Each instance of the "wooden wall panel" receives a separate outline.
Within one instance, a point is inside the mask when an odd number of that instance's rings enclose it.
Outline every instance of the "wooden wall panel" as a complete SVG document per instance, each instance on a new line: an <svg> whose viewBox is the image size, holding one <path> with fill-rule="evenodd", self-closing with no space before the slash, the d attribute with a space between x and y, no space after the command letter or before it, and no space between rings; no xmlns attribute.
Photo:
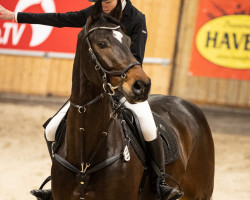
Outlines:
<svg viewBox="0 0 250 200"><path fill-rule="evenodd" d="M54 95L65 96L70 94L73 60L55 59L49 59L37 57L14 56L0 55L0 61L1 59L0 68L0 91L7 92L27 94L31 94L46 95L50 94Z"/></svg>
<svg viewBox="0 0 250 200"><path fill-rule="evenodd" d="M151 94L166 94L168 93L168 89L171 73L170 67L159 65L147 64L143 66L144 70L149 76L151 79Z"/></svg>
<svg viewBox="0 0 250 200"><path fill-rule="evenodd" d="M73 64L73 60L55 59L51 59L50 70L49 69L50 73L48 74L47 89L47 93L50 94L54 95L67 96L69 95L71 90L72 70Z"/></svg>
<svg viewBox="0 0 250 200"><path fill-rule="evenodd" d="M172 58L174 50L175 43L176 31L178 24L179 8L181 0L166 0L162 1L142 0L132 0L132 3L144 13L146 17L147 26L148 30L148 38L145 56L148 57Z"/></svg>

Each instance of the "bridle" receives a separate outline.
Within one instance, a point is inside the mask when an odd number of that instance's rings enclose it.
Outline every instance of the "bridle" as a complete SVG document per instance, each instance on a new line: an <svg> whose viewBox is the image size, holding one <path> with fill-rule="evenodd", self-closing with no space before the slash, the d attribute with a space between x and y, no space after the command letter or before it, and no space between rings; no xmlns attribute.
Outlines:
<svg viewBox="0 0 250 200"><path fill-rule="evenodd" d="M104 27L106 26L100 27L95 27L91 29L88 32L87 27L87 25L85 25L85 37L88 45L88 49L92 59L95 63L96 64L95 69L95 70L99 71L103 84L103 88L105 92L106 92L110 95L114 95L115 93L115 89L119 88L118 87L122 88L123 83L126 76L127 71L137 65L140 65L141 67L141 63L137 62L133 62L128 65L123 69L121 70L109 71L104 68L100 63L93 49L89 40L89 35L95 31L96 30L116 30L120 29L120 26L112 27ZM114 87L109 83L107 79L107 75L112 76L119 76L121 77L121 81L120 86L116 86Z"/></svg>
<svg viewBox="0 0 250 200"><path fill-rule="evenodd" d="M100 76L103 83L103 86L104 92L97 96L93 99L84 105L78 105L72 102L70 102L73 107L77 108L79 113L83 113L86 111L86 107L98 101L105 96L106 93L112 97L115 93L115 89L119 88L120 87L122 90L122 86L125 78L126 78L126 74L128 70L132 68L136 65L140 65L141 67L141 62L133 62L128 65L123 69L121 70L109 71L104 68L100 63L93 49L89 40L89 35L95 31L96 30L116 30L120 29L120 26L112 27L100 26L102 27L95 27L91 29L88 32L87 27L87 25L85 25L85 30L84 28L85 33L85 37L87 42L89 52L93 61L95 62L95 70L98 71ZM111 83L108 82L107 78L107 74L110 76L119 76L121 77L121 81L120 86L112 86Z"/></svg>

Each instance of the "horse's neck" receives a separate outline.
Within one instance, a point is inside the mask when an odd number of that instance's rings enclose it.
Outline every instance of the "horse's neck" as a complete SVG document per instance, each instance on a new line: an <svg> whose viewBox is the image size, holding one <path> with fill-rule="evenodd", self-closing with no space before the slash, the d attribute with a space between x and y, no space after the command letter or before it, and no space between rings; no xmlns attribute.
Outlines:
<svg viewBox="0 0 250 200"><path fill-rule="evenodd" d="M110 114L112 111L112 106L110 102L110 97L106 95L104 97L90 105L86 107L86 113L79 113L77 108L71 106L69 110L67 121L66 141L64 150L67 157L74 163L79 163L82 156L82 151L84 159L88 159L98 143L100 139L100 135L108 130L106 130L110 120ZM77 78L73 76L73 80L72 89L72 93L70 99L73 103L83 106L84 105L91 101L103 92L102 86L98 87L88 82L88 80L84 77ZM102 149L98 151L102 152L108 151L107 146L104 142ZM75 73L80 74L76 69ZM115 126L113 122L111 126ZM106 140L105 140L107 142L111 142ZM101 156L104 157L104 155Z"/></svg>

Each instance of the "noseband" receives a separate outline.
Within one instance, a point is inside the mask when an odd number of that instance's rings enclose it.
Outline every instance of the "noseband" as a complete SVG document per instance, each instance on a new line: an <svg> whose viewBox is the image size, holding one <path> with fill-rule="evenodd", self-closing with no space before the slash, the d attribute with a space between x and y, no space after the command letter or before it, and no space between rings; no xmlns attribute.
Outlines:
<svg viewBox="0 0 250 200"><path fill-rule="evenodd" d="M100 72L101 78L102 76L103 87L105 91L106 92L110 95L114 95L115 94L115 90L116 88L117 90L118 86L114 87L107 81L107 75L112 76L120 76L121 78L121 82L120 87L122 87L125 77L126 79L126 74L128 70L132 68L136 65L140 65L141 67L141 63L137 62L133 62L126 66L124 69L120 70L109 71L104 68L100 63L99 60L98 60L89 40L89 35L95 31L96 30L117 30L121 27L120 26L112 27L95 27L87 31L87 27L85 24L85 36L88 46L89 50L92 60L96 63L95 70L98 70L102 72L102 75Z"/></svg>

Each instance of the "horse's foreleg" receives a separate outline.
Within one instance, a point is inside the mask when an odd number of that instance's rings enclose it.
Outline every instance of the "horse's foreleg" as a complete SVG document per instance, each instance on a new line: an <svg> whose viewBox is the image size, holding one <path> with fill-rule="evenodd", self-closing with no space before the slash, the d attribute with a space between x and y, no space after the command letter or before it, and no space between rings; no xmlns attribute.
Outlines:
<svg viewBox="0 0 250 200"><path fill-rule="evenodd" d="M75 174L74 174L70 171L64 168L63 166L56 162L54 162L52 166L51 174L52 180L52 190L53 200L79 200L79 193L73 192L76 191L77 184L76 183Z"/></svg>

